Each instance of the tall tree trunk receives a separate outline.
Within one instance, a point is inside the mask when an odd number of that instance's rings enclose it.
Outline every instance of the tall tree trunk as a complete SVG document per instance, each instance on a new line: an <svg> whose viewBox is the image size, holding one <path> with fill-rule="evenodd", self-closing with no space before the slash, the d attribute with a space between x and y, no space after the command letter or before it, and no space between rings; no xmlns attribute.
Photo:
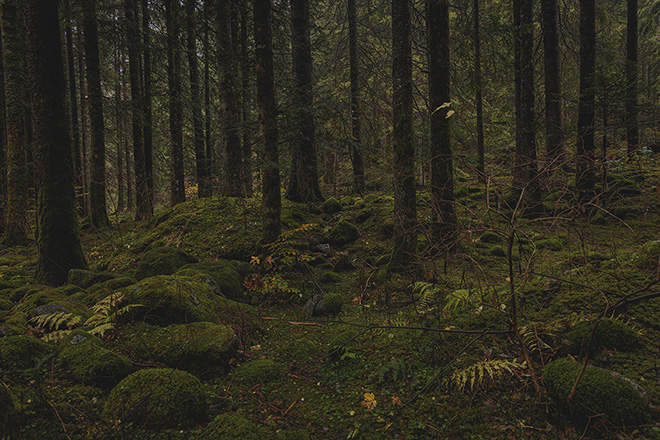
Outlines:
<svg viewBox="0 0 660 440"><path fill-rule="evenodd" d="M530 206L536 205L540 200L540 187L538 179L538 171L536 159L535 125L534 114L534 77L533 54L533 7L532 0L519 0L520 25L516 29L520 46L519 63L519 86L520 94L517 113L516 130L519 137L516 144L516 149L513 182L513 189L516 196L522 195L525 202Z"/></svg>
<svg viewBox="0 0 660 440"><path fill-rule="evenodd" d="M90 189L90 215L92 225L98 228L110 225L106 207L105 142L103 107L103 96L101 87L100 62L98 43L98 34L96 14L96 0L86 0L83 7L83 23L87 79L89 102L89 114L91 139L90 144L91 170Z"/></svg>
<svg viewBox="0 0 660 440"><path fill-rule="evenodd" d="M153 216L154 206L154 189L155 185L153 167L153 144L152 111L152 99L151 48L150 41L151 29L149 11L149 0L142 0L142 21L143 43L143 65L144 73L142 78L144 95L143 105L144 123L143 127L144 151L144 177L146 181L146 187L147 195L145 201L146 206L145 209L148 213L148 217Z"/></svg>
<svg viewBox="0 0 660 440"><path fill-rule="evenodd" d="M209 42L209 25L205 22L203 40L204 54L204 101L205 135L205 143L207 164L207 168L209 176L209 192L212 196L214 190L214 186L213 182L217 176L215 170L214 153L214 149L211 125L212 120L211 109L211 84L210 80L211 50ZM209 12L211 0L204 0L204 8L205 16L211 16L213 12Z"/></svg>
<svg viewBox="0 0 660 440"><path fill-rule="evenodd" d="M545 73L545 102L546 124L546 151L549 159L559 165L563 157L562 136L561 78L560 65L558 15L558 5L557 0L544 0L542 4L543 39L544 51Z"/></svg>
<svg viewBox="0 0 660 440"><path fill-rule="evenodd" d="M196 175L198 187L198 198L210 197L211 193L209 183L208 163L204 143L204 136L202 123L201 98L199 79L196 27L196 19L197 15L195 10L196 0L186 0L187 53L188 57L191 97L192 116L193 128L193 139L196 162Z"/></svg>
<svg viewBox="0 0 660 440"><path fill-rule="evenodd" d="M638 6L638 0L627 0L627 36L626 45L627 49L626 56L626 83L627 81L625 117L628 148L628 154L634 151L638 148L639 137L637 107L638 93Z"/></svg>
<svg viewBox="0 0 660 440"><path fill-rule="evenodd" d="M251 94L249 85L250 65L248 50L248 7L245 5L240 5L240 48L241 70L241 92L242 134L243 162L243 166L245 193L246 197L251 197L253 192L252 169L252 154L251 141L250 116L249 107L250 109Z"/></svg>
<svg viewBox="0 0 660 440"><path fill-rule="evenodd" d="M429 0L428 7L429 47L429 102L431 111L430 118L431 142L431 174L432 216L433 250L437 252L451 250L455 246L457 223L454 205L453 158L451 146L450 114L450 88L449 7L448 0Z"/></svg>
<svg viewBox="0 0 660 440"><path fill-rule="evenodd" d="M124 0L124 4L127 24L127 40L129 64L129 77L131 93L132 136L134 163L136 220L143 220L152 217L149 207L148 184L145 169L145 159L143 129L143 104L140 59L140 37L135 0Z"/></svg>
<svg viewBox="0 0 660 440"><path fill-rule="evenodd" d="M124 188L124 134L123 136L124 126L122 116L124 112L122 99L123 69L122 70L121 52L117 48L116 57L116 63L115 67L117 75L117 82L115 86L115 125L117 180L117 205L116 209L119 213L125 209Z"/></svg>
<svg viewBox="0 0 660 440"><path fill-rule="evenodd" d="M595 168L594 153L595 149L594 138L595 98L595 84L594 80L595 68L595 47L596 43L595 20L595 0L580 0L580 80L578 109L577 152L576 188L579 193L580 200L586 200L593 195L595 182Z"/></svg>
<svg viewBox="0 0 660 440"><path fill-rule="evenodd" d="M479 0L474 0L473 4L474 24L475 79L476 120L477 130L477 150L478 160L477 169L483 177L485 170L484 133L483 112L483 98L481 60L480 16Z"/></svg>
<svg viewBox="0 0 660 440"><path fill-rule="evenodd" d="M49 285L60 285L65 283L70 269L87 267L80 240L77 220L71 145L69 137L66 105L65 84L58 19L57 0L23 0L27 47L27 62L30 82L36 158L37 163L35 171L38 191L37 204L38 244L37 282Z"/></svg>
<svg viewBox="0 0 660 440"><path fill-rule="evenodd" d="M259 112L259 139L263 162L262 240L264 244L273 243L281 233L281 204L278 141L277 110L275 95L271 22L271 0L254 0L254 28L256 63L257 97Z"/></svg>
<svg viewBox="0 0 660 440"><path fill-rule="evenodd" d="M412 78L411 23L410 4L409 0L392 0L393 78L393 126L392 139L394 155L394 238L393 249L390 267L396 269L408 266L415 258L417 247L417 214L414 165L415 159L414 137L412 123Z"/></svg>
<svg viewBox="0 0 660 440"><path fill-rule="evenodd" d="M185 201L185 189L183 161L183 118L181 98L181 61L180 48L178 42L180 36L178 20L180 9L179 0L165 0L166 17L167 39L168 69L169 103L169 117L171 152L171 205L174 206Z"/></svg>
<svg viewBox="0 0 660 440"><path fill-rule="evenodd" d="M82 181L81 194L81 198L83 202L82 209L80 213L82 217L86 217L89 213L89 207L90 203L89 196L89 174L87 124L87 107L88 105L86 93L87 86L86 81L86 75L84 63L84 58L81 54L77 59L77 70L79 78L79 86L77 90L79 99L79 118L80 122L79 126L80 138L80 173ZM77 44L81 52L84 45L82 41L82 32L77 32Z"/></svg>
<svg viewBox="0 0 660 440"><path fill-rule="evenodd" d="M27 241L27 230L26 223L27 201L26 161L25 146L25 91L24 50L18 30L18 4L16 0L10 0L2 3L2 50L6 114L7 176L7 187L6 222L4 244L9 246L16 245L25 245Z"/></svg>
<svg viewBox="0 0 660 440"><path fill-rule="evenodd" d="M348 0L348 12L349 54L350 76L351 114L351 122L352 136L350 142L350 147L351 159L353 170L353 190L362 195L365 191L365 177L363 155L363 146L361 140L361 123L360 100L358 43L357 26L357 17L355 0Z"/></svg>
<svg viewBox="0 0 660 440"><path fill-rule="evenodd" d="M290 178L286 197L295 202L312 202L324 199L319 187L317 165L317 158L315 142L315 128L312 90L313 86L313 62L311 53L309 0L291 0L291 29L292 65L294 85L294 124L295 130L291 143L291 151L292 157Z"/></svg>
<svg viewBox="0 0 660 440"><path fill-rule="evenodd" d="M231 0L217 0L216 23L218 56L219 86L221 97L222 115L224 131L225 147L224 181L223 190L224 195L234 197L242 197L244 194L242 153L240 133L240 115L239 96L237 86L237 70L232 29L232 10L235 6Z"/></svg>

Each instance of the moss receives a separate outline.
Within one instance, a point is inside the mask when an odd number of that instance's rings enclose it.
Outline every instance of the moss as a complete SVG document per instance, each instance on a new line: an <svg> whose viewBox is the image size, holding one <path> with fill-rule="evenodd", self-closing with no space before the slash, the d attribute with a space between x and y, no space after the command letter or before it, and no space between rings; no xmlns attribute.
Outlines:
<svg viewBox="0 0 660 440"><path fill-rule="evenodd" d="M16 410L10 390L3 382L0 386L0 435L2 439L15 439L19 438L18 434L19 430L20 422L19 416Z"/></svg>
<svg viewBox="0 0 660 440"><path fill-rule="evenodd" d="M331 360L338 360L342 358L345 353L347 353L350 344L355 340L358 335L358 333L352 330L348 330L338 334L337 336L333 338L329 344L328 349L328 355Z"/></svg>
<svg viewBox="0 0 660 440"><path fill-rule="evenodd" d="M309 219L310 215L310 211L307 204L291 202L286 199L283 199L282 204L282 215L281 213L282 224L290 228L296 228Z"/></svg>
<svg viewBox="0 0 660 440"><path fill-rule="evenodd" d="M33 337L24 335L17 335L15 336L9 336L0 338L0 368L4 370L16 370L33 368L53 351L50 345Z"/></svg>
<svg viewBox="0 0 660 440"><path fill-rule="evenodd" d="M503 246L497 245L490 248L489 253L490 255L498 257L507 257L507 252L506 250Z"/></svg>
<svg viewBox="0 0 660 440"><path fill-rule="evenodd" d="M296 430L292 431L282 431L277 434L277 440L308 440L312 437L306 432L301 430Z"/></svg>
<svg viewBox="0 0 660 440"><path fill-rule="evenodd" d="M103 388L110 388L132 372L131 362L124 356L118 355L102 347L98 338L83 332L78 332L72 337L67 338L63 348L58 357L58 362L71 378L81 383L94 385Z"/></svg>
<svg viewBox="0 0 660 440"><path fill-rule="evenodd" d="M587 423L592 415L603 414L608 421L617 425L634 425L643 423L648 419L647 404L638 387L631 381L610 371L594 367L587 367L576 389L570 408L566 407L567 399L582 365L568 358L562 358L549 363L543 371L543 378L549 395L561 410L570 413L577 422Z"/></svg>
<svg viewBox="0 0 660 440"><path fill-rule="evenodd" d="M542 249L547 249L553 251L560 251L563 249L563 245L559 239L553 238L546 239L542 239L535 242L537 248Z"/></svg>
<svg viewBox="0 0 660 440"><path fill-rule="evenodd" d="M230 261L222 260L217 262L201 263L194 263L183 266L182 270L195 270L210 276L215 284L214 288L217 288L218 292L229 299L239 300L243 299L243 285L241 276Z"/></svg>
<svg viewBox="0 0 660 440"><path fill-rule="evenodd" d="M139 264L135 275L138 280L158 275L169 275L174 273L179 268L187 264L199 262L195 257L179 249L172 247L167 247L163 246L152 249L145 253Z"/></svg>
<svg viewBox="0 0 660 440"><path fill-rule="evenodd" d="M278 364L273 359L263 359L259 360L250 361L239 366L234 373L234 380L243 385L249 387L258 384L268 383L278 379L281 374L281 370Z"/></svg>
<svg viewBox="0 0 660 440"><path fill-rule="evenodd" d="M300 338L290 343L287 350L296 361L303 363L307 363L315 361L317 359L320 352L320 347L317 343L306 338Z"/></svg>
<svg viewBox="0 0 660 440"><path fill-rule="evenodd" d="M345 206L351 206L356 204L356 199L351 196L346 196L341 198L341 204Z"/></svg>
<svg viewBox="0 0 660 440"><path fill-rule="evenodd" d="M337 199L333 198L327 198L323 204L323 211L326 213L331 215L340 212L342 209L342 205Z"/></svg>
<svg viewBox="0 0 660 440"><path fill-rule="evenodd" d="M493 244L498 243L502 243L504 240L504 238L498 234L494 232L490 231L486 231L480 236L479 240L483 243L491 243Z"/></svg>
<svg viewBox="0 0 660 440"><path fill-rule="evenodd" d="M88 270L78 269L73 269L69 271L67 279L67 284L77 286L83 289L86 289L95 284L104 282L113 278L113 276L106 272L96 272Z"/></svg>
<svg viewBox="0 0 660 440"><path fill-rule="evenodd" d="M365 209L362 209L356 213L354 218L356 223L363 223L368 220L374 215L374 211L372 209L368 208L363 208Z"/></svg>
<svg viewBox="0 0 660 440"><path fill-rule="evenodd" d="M654 241L646 242L634 253L630 261L632 265L640 269L655 270L659 264L660 258L660 240L656 240Z"/></svg>
<svg viewBox="0 0 660 440"><path fill-rule="evenodd" d="M591 355L595 355L605 348L612 350L627 351L633 350L640 345L640 340L638 334L632 329L620 320L604 318L598 324L593 334L592 342L590 351ZM571 353L578 354L584 351L589 343L592 331L592 322L581 322L568 331L565 336L570 343L570 349Z"/></svg>
<svg viewBox="0 0 660 440"><path fill-rule="evenodd" d="M336 316L340 314L342 310L344 304L344 300L342 295L335 293L331 293L325 295L317 305L314 311L317 312L318 309L322 309L325 314L332 316ZM316 314L315 312L315 316L319 316Z"/></svg>
<svg viewBox="0 0 660 440"><path fill-rule="evenodd" d="M319 279L320 284L327 284L340 282L341 280L341 276L335 272L332 271L324 273Z"/></svg>
<svg viewBox="0 0 660 440"><path fill-rule="evenodd" d="M377 203L381 203L382 201L381 197L375 194L371 193L369 194L368 194L364 197L364 201L369 204Z"/></svg>
<svg viewBox="0 0 660 440"><path fill-rule="evenodd" d="M203 438L223 440L260 440L265 437L253 423L241 416L227 413L218 416L205 428Z"/></svg>
<svg viewBox="0 0 660 440"><path fill-rule="evenodd" d="M614 216L622 220L630 217L631 218L637 216L642 212L640 208L635 206L629 206L619 206L611 208L610 211Z"/></svg>
<svg viewBox="0 0 660 440"><path fill-rule="evenodd" d="M103 411L104 418L108 420L120 420L124 422L133 422L140 427L155 429L188 427L200 423L205 423L207 416L207 406L203 387L200 381L192 375L183 371L168 369L146 369L135 372L121 381L112 390Z"/></svg>
<svg viewBox="0 0 660 440"><path fill-rule="evenodd" d="M351 223L345 220L341 220L331 229L330 236L331 242L336 245L344 245L356 241L359 235L357 227Z"/></svg>

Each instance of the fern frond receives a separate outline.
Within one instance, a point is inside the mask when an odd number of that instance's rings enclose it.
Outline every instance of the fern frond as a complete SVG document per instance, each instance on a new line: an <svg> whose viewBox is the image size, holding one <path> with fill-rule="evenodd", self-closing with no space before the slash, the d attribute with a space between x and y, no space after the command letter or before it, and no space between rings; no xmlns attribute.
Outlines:
<svg viewBox="0 0 660 440"><path fill-rule="evenodd" d="M526 365L525 362L520 363L515 360L504 360L498 359L494 360L485 360L466 367L453 373L449 381L457 389L463 391L469 382L470 390L474 389L475 385L482 385L486 378L492 380L505 374L505 373L512 374L518 370L524 369Z"/></svg>
<svg viewBox="0 0 660 440"><path fill-rule="evenodd" d="M107 322L107 323L99 325L90 330L89 333L100 337L103 337L107 331L114 329L114 323L111 322Z"/></svg>
<svg viewBox="0 0 660 440"><path fill-rule="evenodd" d="M57 330L46 334L41 337L41 340L51 343L56 343L60 341L69 334L73 330Z"/></svg>
<svg viewBox="0 0 660 440"><path fill-rule="evenodd" d="M41 328L45 330L57 330L65 327L70 329L81 323L83 321L83 317L72 313L56 312L56 313L40 315L31 319L31 323L37 328Z"/></svg>

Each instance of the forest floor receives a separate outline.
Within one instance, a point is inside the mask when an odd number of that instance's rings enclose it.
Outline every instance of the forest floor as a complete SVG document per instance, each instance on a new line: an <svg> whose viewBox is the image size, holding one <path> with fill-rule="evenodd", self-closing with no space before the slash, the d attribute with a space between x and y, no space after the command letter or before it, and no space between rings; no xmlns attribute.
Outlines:
<svg viewBox="0 0 660 440"><path fill-rule="evenodd" d="M459 173L456 192L461 241L452 255L426 256L430 195L419 192L419 258L412 273L392 273L388 269L392 240L393 198L385 194L338 198L316 206L283 202L284 234L267 257L260 245L260 201L219 198L191 201L160 212L149 224L120 221L107 231L83 230L83 242L92 272L81 273L66 286L55 289L32 284L36 260L34 246L0 250L0 400L0 437L28 439L315 439L413 439L562 438L660 439L660 286L660 226L659 171L652 156L611 168L594 204L578 207L570 190L556 190L545 197L545 213L526 216L507 206L497 188L507 181L483 183ZM200 378L207 418L184 413L187 389L180 388L152 403L152 395L116 402L126 374L155 367L181 368ZM194 320L228 325L236 334L227 349L173 356L158 347L159 329L193 325ZM190 298L213 309L194 312L144 293L148 281L198 287L200 279L212 287L213 292L241 302L227 316L217 312L222 306L195 290ZM105 349L130 362L129 369L102 366L119 377L93 376L91 368L75 369L81 361L63 354L84 329L102 337L93 354ZM201 262L173 276L181 265L164 257L147 268L146 256L165 245ZM16 333L46 341L37 351L20 346ZM570 366L558 375L547 365L558 358ZM203 333L193 330L177 343L184 346ZM139 349L135 342L154 336ZM569 407L565 401L577 381ZM164 409L170 401L179 409ZM322 295L327 304L315 304ZM186 313L167 315L162 310Z"/></svg>

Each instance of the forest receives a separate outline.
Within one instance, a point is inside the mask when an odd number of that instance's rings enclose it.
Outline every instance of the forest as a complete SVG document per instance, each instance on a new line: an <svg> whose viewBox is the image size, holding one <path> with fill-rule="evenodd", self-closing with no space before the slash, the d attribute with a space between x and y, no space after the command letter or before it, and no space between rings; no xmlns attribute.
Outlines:
<svg viewBox="0 0 660 440"><path fill-rule="evenodd" d="M654 0L90 0L0 0L0 440L199 439L237 440L380 439L660 439L660 1Z"/></svg>

